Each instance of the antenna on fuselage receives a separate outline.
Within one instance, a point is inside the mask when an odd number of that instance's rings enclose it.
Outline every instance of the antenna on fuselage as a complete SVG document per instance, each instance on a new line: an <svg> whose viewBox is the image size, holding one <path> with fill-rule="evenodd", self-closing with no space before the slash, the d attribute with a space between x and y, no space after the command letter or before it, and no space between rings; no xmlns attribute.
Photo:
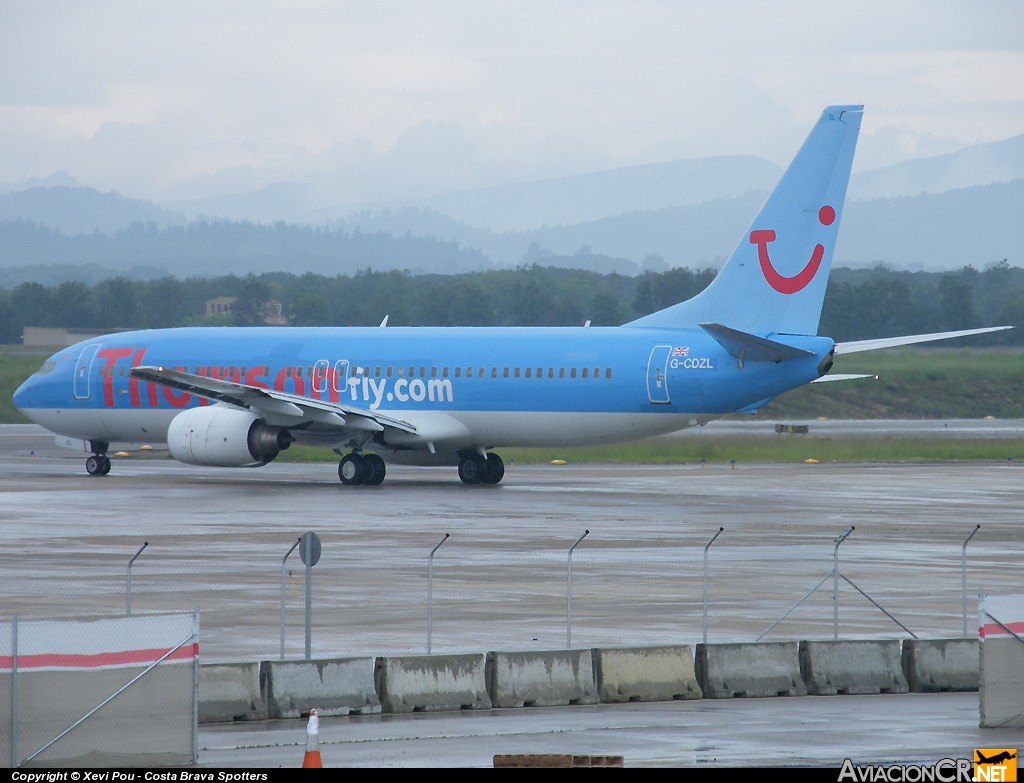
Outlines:
<svg viewBox="0 0 1024 783"><path fill-rule="evenodd" d="M389 316L389 314L385 315L381 323L380 322L380 327L385 327L387 324Z"/></svg>

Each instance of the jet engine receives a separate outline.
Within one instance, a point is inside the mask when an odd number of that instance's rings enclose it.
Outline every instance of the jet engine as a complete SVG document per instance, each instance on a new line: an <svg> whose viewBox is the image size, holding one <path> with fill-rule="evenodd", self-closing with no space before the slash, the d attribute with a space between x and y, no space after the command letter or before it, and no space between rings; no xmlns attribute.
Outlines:
<svg viewBox="0 0 1024 783"><path fill-rule="evenodd" d="M251 467L265 465L290 446L294 439L288 430L271 426L251 412L226 406L216 405L187 410L174 417L168 427L167 440L170 453L178 461L195 465L229 467Z"/></svg>

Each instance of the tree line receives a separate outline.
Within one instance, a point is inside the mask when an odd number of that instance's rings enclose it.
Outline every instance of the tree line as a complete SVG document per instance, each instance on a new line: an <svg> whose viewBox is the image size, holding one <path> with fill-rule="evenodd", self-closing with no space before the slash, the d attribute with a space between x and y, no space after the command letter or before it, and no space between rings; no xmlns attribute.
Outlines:
<svg viewBox="0 0 1024 783"><path fill-rule="evenodd" d="M105 330L203 325L260 325L273 302L291 326L377 325L387 316L389 325L472 326L515 326L618 325L694 296L714 278L716 270L677 268L631 276L535 264L510 269L456 274L417 275L408 271L367 269L351 275L293 274L282 272L243 276L166 277L148 281L113 276L94 285L70 281L50 286L30 281L0 292L0 343L19 344L24 326L64 327ZM977 345L1024 345L1024 269L1002 262L980 271L968 266L953 272L908 272L879 267L868 269L833 268L818 332L840 341L995 325L1013 325L1016 329L973 339ZM234 297L231 312L207 316L206 302L219 297Z"/></svg>

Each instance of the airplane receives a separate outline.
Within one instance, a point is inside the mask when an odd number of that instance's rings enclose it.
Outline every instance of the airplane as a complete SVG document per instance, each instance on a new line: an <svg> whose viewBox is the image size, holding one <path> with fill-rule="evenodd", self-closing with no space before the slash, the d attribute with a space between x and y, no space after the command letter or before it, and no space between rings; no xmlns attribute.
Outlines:
<svg viewBox="0 0 1024 783"><path fill-rule="evenodd" d="M986 757L980 750L975 749L976 763L995 764L1016 758L1017 753L1008 751L1003 751L990 758Z"/></svg>
<svg viewBox="0 0 1024 783"><path fill-rule="evenodd" d="M714 280L695 297L616 327L398 327L383 322L378 327L196 327L120 332L84 341L53 354L14 394L14 404L24 415L56 434L57 443L85 448L87 474L100 477L111 472L110 444L166 444L172 458L186 464L221 467L265 466L295 442L330 449L339 455L338 476L344 485L380 485L388 463L455 466L464 485L497 485L506 471L496 447L555 447L632 441L683 430L736 412L752 413L782 393L809 383L869 376L830 374L836 355L984 333L1012 327L991 327L842 343L816 335L863 111L861 104L826 107L787 170Z"/></svg>

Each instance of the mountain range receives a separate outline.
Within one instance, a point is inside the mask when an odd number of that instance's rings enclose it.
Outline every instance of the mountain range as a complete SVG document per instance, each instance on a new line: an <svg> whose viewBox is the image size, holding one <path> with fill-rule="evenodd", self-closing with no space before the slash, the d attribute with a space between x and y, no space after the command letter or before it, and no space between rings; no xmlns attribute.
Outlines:
<svg viewBox="0 0 1024 783"><path fill-rule="evenodd" d="M281 183L252 192L197 201L158 204L84 186L59 172L45 180L0 186L0 262L6 287L31 279L67 277L91 264L91 275L199 275L271 271L349 273L368 267L408 269L414 272L462 272L535 263L633 275L647 269L717 267L732 250L782 171L776 164L751 156L723 156L630 167L398 201L367 203L354 210L335 205L326 175L319 183ZM969 266L983 268L1002 259L1019 266L1017 229L1024 210L1024 139L1024 135L947 154L853 174L834 263L938 271Z"/></svg>

